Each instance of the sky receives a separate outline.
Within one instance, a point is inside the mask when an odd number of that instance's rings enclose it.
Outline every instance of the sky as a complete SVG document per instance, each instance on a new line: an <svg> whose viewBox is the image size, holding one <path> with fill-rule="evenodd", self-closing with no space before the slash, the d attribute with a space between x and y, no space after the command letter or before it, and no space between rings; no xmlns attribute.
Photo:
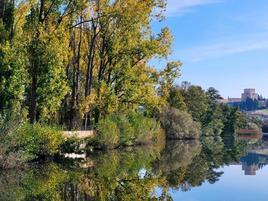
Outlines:
<svg viewBox="0 0 268 201"><path fill-rule="evenodd" d="M166 19L162 22L152 22L154 32L159 32L163 26L168 26L173 34L174 42L172 49L172 53L168 60L180 60L183 64L181 71L181 77L177 80L178 84L182 81L188 81L194 84L202 86L205 89L212 86L219 90L223 97L240 97L244 88L256 88L257 92L268 98L268 87L266 87L266 80L268 84L268 0L167 0ZM159 68L165 64L159 61L155 65Z"/></svg>

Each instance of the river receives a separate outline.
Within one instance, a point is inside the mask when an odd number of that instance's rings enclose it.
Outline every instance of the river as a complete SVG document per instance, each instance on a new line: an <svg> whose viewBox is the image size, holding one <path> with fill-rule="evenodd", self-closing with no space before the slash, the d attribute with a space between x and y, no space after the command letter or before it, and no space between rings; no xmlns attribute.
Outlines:
<svg viewBox="0 0 268 201"><path fill-rule="evenodd" d="M268 195L268 166L268 154L266 148L267 141L262 139L239 140L230 135L220 137L211 137L196 141L169 141L165 143L147 146L102 152L89 153L86 160L60 160L35 163L19 169L2 171L0 175L0 201L30 201L34 200L59 201L88 201L109 200L113 201L120 200L124 201L137 200L213 201L267 201Z"/></svg>

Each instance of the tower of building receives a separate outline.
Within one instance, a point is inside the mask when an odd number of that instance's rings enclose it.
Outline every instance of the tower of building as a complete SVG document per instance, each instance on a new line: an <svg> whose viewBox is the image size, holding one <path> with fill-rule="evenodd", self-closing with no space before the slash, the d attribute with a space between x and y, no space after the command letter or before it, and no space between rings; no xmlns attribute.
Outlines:
<svg viewBox="0 0 268 201"><path fill-rule="evenodd" d="M242 93L241 97L242 101L246 101L248 97L249 98L254 100L257 99L258 99L258 94L257 94L255 89L244 89L244 93Z"/></svg>

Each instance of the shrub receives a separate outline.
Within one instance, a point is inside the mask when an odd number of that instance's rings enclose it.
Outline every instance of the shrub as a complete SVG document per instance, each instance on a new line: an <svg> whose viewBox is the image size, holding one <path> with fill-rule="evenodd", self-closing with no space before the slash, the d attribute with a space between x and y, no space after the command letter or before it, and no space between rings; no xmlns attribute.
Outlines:
<svg viewBox="0 0 268 201"><path fill-rule="evenodd" d="M112 147L118 146L120 138L119 139L120 131L116 123L112 117L111 116L100 120L97 126L97 130L96 143L104 146L114 148Z"/></svg>
<svg viewBox="0 0 268 201"><path fill-rule="evenodd" d="M156 120L145 117L141 114L137 113L131 113L127 115L123 114L116 114L110 115L100 121L97 126L97 133L95 141L96 142L101 145L104 145L110 147L114 147L117 145L127 146L131 146L137 144L142 144L147 143L152 140L156 139L160 133L159 131L160 127Z"/></svg>
<svg viewBox="0 0 268 201"><path fill-rule="evenodd" d="M79 153L80 151L80 144L81 140L76 137L72 137L70 138L66 138L64 142L61 145L60 149L61 153Z"/></svg>
<svg viewBox="0 0 268 201"><path fill-rule="evenodd" d="M133 145L133 143L135 139L135 131L133 127L129 121L128 116L127 116L123 114L118 114L120 115L112 115L113 120L115 121L118 127L120 132L119 131L120 141L120 145L127 146Z"/></svg>
<svg viewBox="0 0 268 201"><path fill-rule="evenodd" d="M146 143L151 140L158 137L158 136L160 127L158 123L155 119L148 118L138 113L131 113L129 116L129 120L134 130L135 139L138 144L141 144Z"/></svg>
<svg viewBox="0 0 268 201"><path fill-rule="evenodd" d="M192 139L199 138L200 136L200 127L199 123L193 121L191 115L186 112L173 108L165 107L162 111L160 115L160 118L161 124L164 129L166 133L166 137L169 139Z"/></svg>
<svg viewBox="0 0 268 201"><path fill-rule="evenodd" d="M14 151L13 151L11 147L15 144L16 144L16 140L14 140L13 136L16 131L21 125L23 121L22 117L14 113L8 113L1 113L0 116L0 168L5 169L12 168L17 166L21 166L24 162L22 159L22 157L21 153Z"/></svg>
<svg viewBox="0 0 268 201"><path fill-rule="evenodd" d="M27 123L23 125L17 130L15 137L14 135L16 142L15 146L17 151L22 151L26 157L30 160L35 159L41 157L45 157L52 156L58 153L60 148L60 146L63 142L63 139L62 134L58 129L50 127L45 125L38 124L34 124L32 125Z"/></svg>
<svg viewBox="0 0 268 201"><path fill-rule="evenodd" d="M222 134L224 128L224 124L222 120L220 119L215 119L217 118L213 119L211 122L210 121L206 127L205 125L202 129L202 132L204 136L218 136Z"/></svg>

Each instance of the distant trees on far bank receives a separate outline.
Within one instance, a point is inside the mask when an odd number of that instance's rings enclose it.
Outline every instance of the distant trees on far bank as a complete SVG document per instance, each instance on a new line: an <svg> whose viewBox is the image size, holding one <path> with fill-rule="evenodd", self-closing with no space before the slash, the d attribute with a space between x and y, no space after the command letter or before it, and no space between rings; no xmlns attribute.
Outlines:
<svg viewBox="0 0 268 201"><path fill-rule="evenodd" d="M229 103L230 106L237 107L242 110L245 111L251 111L261 109L267 109L268 107L268 100L264 99L259 97L258 99L254 99L248 98L244 101L232 103Z"/></svg>
<svg viewBox="0 0 268 201"><path fill-rule="evenodd" d="M207 136L219 136L226 132L235 133L235 129L246 127L251 120L242 112L238 108L227 105L220 102L222 98L218 91L212 87L207 90L202 89L200 86L192 85L188 82L184 82L180 85L174 85L171 87L169 95L167 99L167 104L169 108L165 107L160 115L160 120L163 128L165 129L167 137L173 139L197 138Z"/></svg>

